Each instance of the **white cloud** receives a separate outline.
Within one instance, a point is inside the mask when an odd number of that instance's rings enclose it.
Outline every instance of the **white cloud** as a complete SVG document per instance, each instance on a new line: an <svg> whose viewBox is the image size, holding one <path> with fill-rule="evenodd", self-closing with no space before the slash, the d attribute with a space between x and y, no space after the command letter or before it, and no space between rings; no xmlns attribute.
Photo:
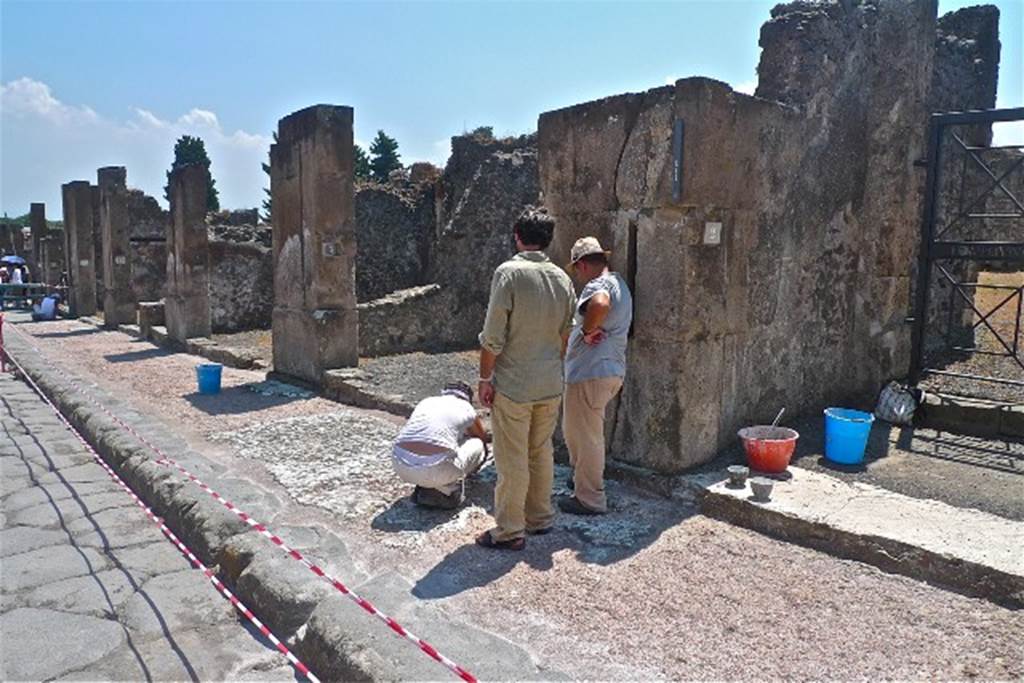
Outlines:
<svg viewBox="0 0 1024 683"><path fill-rule="evenodd" d="M671 76L666 76L665 81L665 85L674 85L677 79L677 77L673 76L669 75Z"/></svg>
<svg viewBox="0 0 1024 683"><path fill-rule="evenodd" d="M61 217L60 184L77 179L95 180L97 168L107 165L127 166L129 185L143 190L163 203L164 175L172 160L174 143L183 134L203 137L211 162L211 172L219 187L222 207L233 208L259 206L269 181L262 169L272 137L240 130L225 132L216 113L207 109L193 108L174 119L165 119L141 106L132 108L130 117L122 121L101 116L88 106L66 104L58 99L47 84L28 78L22 78L0 85L0 124L4 150L0 158L1 206L13 215L24 213L31 201L46 201L50 219Z"/></svg>
<svg viewBox="0 0 1024 683"><path fill-rule="evenodd" d="M204 126L220 130L220 125L215 113L207 110L194 108L179 119L178 124L186 126Z"/></svg>
<svg viewBox="0 0 1024 683"><path fill-rule="evenodd" d="M68 124L95 123L99 117L91 108L69 106L61 102L54 97L49 86L44 83L25 77L0 85L0 111L5 115L24 117L38 117L59 124Z"/></svg>
<svg viewBox="0 0 1024 683"><path fill-rule="evenodd" d="M750 95L753 95L757 86L757 78L745 81L733 86L734 91Z"/></svg>

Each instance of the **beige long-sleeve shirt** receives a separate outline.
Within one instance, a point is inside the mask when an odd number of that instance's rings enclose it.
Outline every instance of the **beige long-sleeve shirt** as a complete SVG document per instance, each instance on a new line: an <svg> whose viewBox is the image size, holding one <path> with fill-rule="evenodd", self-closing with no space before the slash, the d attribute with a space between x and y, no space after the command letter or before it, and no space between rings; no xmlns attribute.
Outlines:
<svg viewBox="0 0 1024 683"><path fill-rule="evenodd" d="M544 400L560 395L563 389L562 339L571 328L576 296L569 276L541 251L520 252L497 268L493 277L486 319L479 339L482 347L497 355L494 373L495 390L520 403Z"/></svg>

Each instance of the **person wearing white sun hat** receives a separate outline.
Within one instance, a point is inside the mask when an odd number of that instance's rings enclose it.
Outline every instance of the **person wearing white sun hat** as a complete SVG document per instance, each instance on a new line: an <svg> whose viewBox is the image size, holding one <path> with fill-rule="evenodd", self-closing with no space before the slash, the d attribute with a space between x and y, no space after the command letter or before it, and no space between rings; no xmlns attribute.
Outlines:
<svg viewBox="0 0 1024 683"><path fill-rule="evenodd" d="M573 323L565 358L565 393L563 405L563 433L569 452L573 474L569 483L575 492L572 496L560 498L557 505L563 512L585 515L602 514L608 510L603 481L605 461L604 417L606 406L621 389L626 371L626 346L632 319L632 298L627 283L619 274L608 269L611 252L604 249L595 237L583 237L574 243L567 269L583 287L576 304Z"/></svg>

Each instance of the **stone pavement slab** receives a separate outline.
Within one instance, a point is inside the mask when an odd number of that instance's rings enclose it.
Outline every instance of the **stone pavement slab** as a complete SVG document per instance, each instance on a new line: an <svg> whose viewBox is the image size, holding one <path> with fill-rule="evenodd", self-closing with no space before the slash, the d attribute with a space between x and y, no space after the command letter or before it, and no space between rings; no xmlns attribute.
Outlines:
<svg viewBox="0 0 1024 683"><path fill-rule="evenodd" d="M0 374L0 453L0 554L3 558L0 579L0 680L212 680L258 678L272 672L276 680L294 680L294 671L269 643L237 622L235 610L183 556L57 420L49 407L10 374Z"/></svg>
<svg viewBox="0 0 1024 683"><path fill-rule="evenodd" d="M3 646L0 650L0 678L7 681L25 681L50 679L102 659L122 644L126 638L124 630L117 622L88 616L34 608L20 608L0 615L0 630L4 635Z"/></svg>

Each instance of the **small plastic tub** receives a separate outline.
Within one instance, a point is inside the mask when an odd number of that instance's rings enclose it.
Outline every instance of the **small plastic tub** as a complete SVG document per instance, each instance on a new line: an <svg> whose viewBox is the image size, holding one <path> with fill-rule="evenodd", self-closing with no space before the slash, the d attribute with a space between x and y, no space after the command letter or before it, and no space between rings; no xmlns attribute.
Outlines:
<svg viewBox="0 0 1024 683"><path fill-rule="evenodd" d="M785 471L789 465L799 434L795 430L783 427L761 426L753 426L739 430L738 435L744 446L749 466L753 470L766 473L780 473Z"/></svg>
<svg viewBox="0 0 1024 683"><path fill-rule="evenodd" d="M205 363L196 366L198 389L200 394L215 394L219 393L221 389L222 365L218 363Z"/></svg>
<svg viewBox="0 0 1024 683"><path fill-rule="evenodd" d="M825 457L832 462L847 465L856 465L863 463L870 430L875 418L873 414L851 409L831 407L825 410Z"/></svg>

